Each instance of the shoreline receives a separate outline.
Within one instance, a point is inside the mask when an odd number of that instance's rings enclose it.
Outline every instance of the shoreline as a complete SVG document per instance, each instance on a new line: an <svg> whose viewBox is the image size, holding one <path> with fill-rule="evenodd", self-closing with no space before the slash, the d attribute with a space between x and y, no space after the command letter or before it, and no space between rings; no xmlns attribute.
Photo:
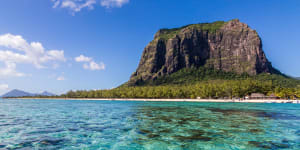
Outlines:
<svg viewBox="0 0 300 150"><path fill-rule="evenodd" d="M228 99L156 99L136 98L1 98L4 99L19 99L30 100L28 99L35 100L67 100L86 101L140 101L159 102L214 102L225 103L229 102L246 103L289 103L300 104L300 100L296 100L276 99L270 99L266 100L260 99L238 100Z"/></svg>

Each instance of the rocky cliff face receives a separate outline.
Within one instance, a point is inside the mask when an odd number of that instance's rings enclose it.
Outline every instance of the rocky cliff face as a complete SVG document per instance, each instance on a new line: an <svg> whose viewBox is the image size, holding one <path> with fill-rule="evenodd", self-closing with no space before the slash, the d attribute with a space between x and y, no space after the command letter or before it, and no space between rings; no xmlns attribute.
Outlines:
<svg viewBox="0 0 300 150"><path fill-rule="evenodd" d="M153 41L148 44L144 50L143 54L136 72L133 73L128 84L135 85L137 82L149 80L154 80L159 77L171 74L183 68L199 67L202 66L216 69L228 72L234 72L239 74L246 73L250 75L255 75L261 73L271 73L275 72L271 64L267 59L262 49L262 42L256 31L252 29L246 24L240 22L240 21L236 19L226 22L219 21L214 23L196 24L190 25L174 29L161 29L156 33Z"/></svg>

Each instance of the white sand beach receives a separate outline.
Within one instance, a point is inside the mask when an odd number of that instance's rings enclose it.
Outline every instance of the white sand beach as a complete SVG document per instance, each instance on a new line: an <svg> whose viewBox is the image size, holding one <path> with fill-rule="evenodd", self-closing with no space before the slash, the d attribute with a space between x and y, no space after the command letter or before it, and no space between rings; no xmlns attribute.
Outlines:
<svg viewBox="0 0 300 150"><path fill-rule="evenodd" d="M250 99L246 100L232 99L154 99L136 98L5 98L8 99L22 99L27 100L25 99L31 100L29 99L38 100L68 100L87 101L140 101L159 102L218 102L222 103L229 102L248 103L289 103L300 104L300 100L296 100L278 99L270 99L266 100L260 99Z"/></svg>

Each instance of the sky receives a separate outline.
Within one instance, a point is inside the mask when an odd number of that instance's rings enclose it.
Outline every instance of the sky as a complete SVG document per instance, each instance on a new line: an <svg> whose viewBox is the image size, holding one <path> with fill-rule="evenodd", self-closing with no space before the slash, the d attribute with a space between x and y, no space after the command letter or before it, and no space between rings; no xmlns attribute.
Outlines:
<svg viewBox="0 0 300 150"><path fill-rule="evenodd" d="M19 89L35 93L41 92L46 90L57 94L61 94L71 90L111 89L127 81L137 67L144 48L153 38L154 34L161 28L173 28L195 23L212 22L220 20L227 21L237 18L257 31L263 42L263 48L268 58L272 63L274 67L291 76L300 77L300 35L300 0L254 0L248 1L238 0L119 0L0 0L0 95L12 89Z"/></svg>

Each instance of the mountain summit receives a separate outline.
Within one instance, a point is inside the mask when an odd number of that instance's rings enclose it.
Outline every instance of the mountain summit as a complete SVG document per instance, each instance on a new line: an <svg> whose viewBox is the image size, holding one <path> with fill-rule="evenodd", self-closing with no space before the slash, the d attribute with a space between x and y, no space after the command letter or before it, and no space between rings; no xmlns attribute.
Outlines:
<svg viewBox="0 0 300 150"><path fill-rule="evenodd" d="M14 89L1 96L2 97L20 97L31 96L35 96L35 94L34 94L20 90L16 89Z"/></svg>
<svg viewBox="0 0 300 150"><path fill-rule="evenodd" d="M46 96L56 96L56 94L51 93L47 91L45 91L43 92L35 95Z"/></svg>
<svg viewBox="0 0 300 150"><path fill-rule="evenodd" d="M235 19L227 22L219 21L212 23L205 23L188 25L180 28L170 29L160 29L155 35L154 40L149 43L144 50L137 70L133 73L128 83L130 85L136 85L140 82L152 80L174 73L184 68L196 68L200 67L211 68L217 70L239 74L247 73L249 75L256 75L262 73L280 74L280 72L273 68L271 64L268 60L262 48L262 43L261 39L256 31L252 29L246 24L241 22L237 19Z"/></svg>
<svg viewBox="0 0 300 150"><path fill-rule="evenodd" d="M55 96L55 94L45 91L41 93L31 93L16 89L14 89L1 96L2 97L26 97L41 96Z"/></svg>

